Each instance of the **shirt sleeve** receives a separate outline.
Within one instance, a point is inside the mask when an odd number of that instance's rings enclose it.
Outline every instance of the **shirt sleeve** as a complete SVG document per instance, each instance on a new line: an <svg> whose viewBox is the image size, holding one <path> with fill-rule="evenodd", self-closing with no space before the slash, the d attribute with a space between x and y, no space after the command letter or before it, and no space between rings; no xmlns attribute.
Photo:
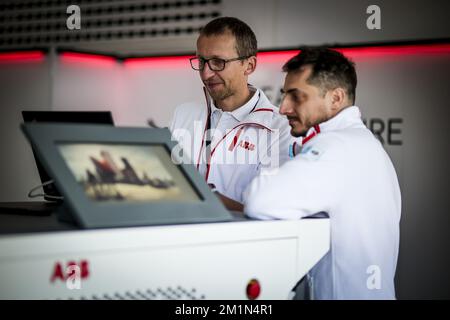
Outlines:
<svg viewBox="0 0 450 320"><path fill-rule="evenodd" d="M329 212L342 190L338 185L339 163L332 154L326 154L320 146L313 146L277 169L267 170L262 170L258 176L254 179L243 193L244 211L247 216L258 219L298 219L321 212Z"/></svg>

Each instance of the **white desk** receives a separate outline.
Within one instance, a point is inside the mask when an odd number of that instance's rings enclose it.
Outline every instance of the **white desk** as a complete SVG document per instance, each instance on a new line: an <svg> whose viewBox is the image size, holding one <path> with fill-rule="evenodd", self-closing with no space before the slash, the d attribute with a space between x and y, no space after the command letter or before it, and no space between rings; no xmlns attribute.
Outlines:
<svg viewBox="0 0 450 320"><path fill-rule="evenodd" d="M305 219L297 221L245 221L222 223L148 227L87 230L70 230L0 235L0 299L91 299L95 298L132 299L247 299L246 288L250 279L257 279L262 287L259 299L287 299L291 289L329 250L330 228L328 219ZM81 271L81 278L75 279L74 275L67 277L67 264L72 261L79 265L75 272ZM75 287L79 284L82 289L69 289L67 285Z"/></svg>

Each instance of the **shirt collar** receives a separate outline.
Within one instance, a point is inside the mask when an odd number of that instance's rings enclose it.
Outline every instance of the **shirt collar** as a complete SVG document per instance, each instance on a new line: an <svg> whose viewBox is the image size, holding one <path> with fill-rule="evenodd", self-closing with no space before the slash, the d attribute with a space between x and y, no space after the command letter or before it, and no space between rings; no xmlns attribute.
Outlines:
<svg viewBox="0 0 450 320"><path fill-rule="evenodd" d="M326 121L319 124L320 132L325 132L338 130L356 126L359 127L363 124L361 120L361 113L359 107L355 106L351 106L345 108L342 110L332 118ZM314 127L313 127L308 130L306 137L315 132L318 133Z"/></svg>

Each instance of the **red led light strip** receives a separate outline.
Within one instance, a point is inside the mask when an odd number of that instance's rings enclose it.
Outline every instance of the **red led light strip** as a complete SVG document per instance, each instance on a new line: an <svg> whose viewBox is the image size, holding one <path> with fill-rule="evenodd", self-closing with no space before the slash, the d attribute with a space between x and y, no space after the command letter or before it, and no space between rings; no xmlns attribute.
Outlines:
<svg viewBox="0 0 450 320"><path fill-rule="evenodd" d="M45 55L44 52L35 50L37 51L32 51L12 52L8 52L0 53L0 62L17 62L36 61L40 61L44 60Z"/></svg>
<svg viewBox="0 0 450 320"><path fill-rule="evenodd" d="M118 60L114 57L106 55L94 54L83 53L75 52L63 52L61 53L60 54L60 59L65 62L86 63L92 63L96 64L100 63L106 65L116 64Z"/></svg>
<svg viewBox="0 0 450 320"><path fill-rule="evenodd" d="M407 55L429 55L450 54L450 44L419 44L415 45L398 45L376 46L341 48L334 49L352 58L360 58L367 57L371 58L383 56L396 55L404 56ZM185 63L193 55L186 55L182 56L137 57L124 59L124 64L129 65L138 65L145 64L153 66L157 65L172 66L179 63L187 64ZM109 65L117 63L117 59L115 57L104 55L73 52L62 52L59 57L64 61L71 62L90 63L100 63L103 65ZM26 51L8 52L0 53L0 62L15 62L38 61L44 60L45 55L43 51ZM264 51L258 53L258 58L265 62L285 62L291 57L297 54L300 50L282 50L280 51Z"/></svg>
<svg viewBox="0 0 450 320"><path fill-rule="evenodd" d="M352 58L371 57L371 58L392 55L398 55L402 56L409 55L450 54L450 44L426 44L422 45L417 45L382 46L353 47L349 48L336 48L334 49ZM184 62L193 56L185 56L150 57L132 58L128 58L124 60L125 63L131 65L145 63L171 63L183 61ZM258 53L258 58L263 62L284 62L299 53L299 50L283 50L279 51L264 51Z"/></svg>

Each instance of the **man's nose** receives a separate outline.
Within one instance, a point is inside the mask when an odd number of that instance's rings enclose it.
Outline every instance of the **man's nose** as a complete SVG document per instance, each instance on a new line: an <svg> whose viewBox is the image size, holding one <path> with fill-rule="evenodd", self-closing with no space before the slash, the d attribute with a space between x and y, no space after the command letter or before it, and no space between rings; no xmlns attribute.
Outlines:
<svg viewBox="0 0 450 320"><path fill-rule="evenodd" d="M208 63L205 63L203 70L200 71L200 72L202 79L208 79L215 75L215 71L211 70Z"/></svg>
<svg viewBox="0 0 450 320"><path fill-rule="evenodd" d="M280 114L285 115L287 115L291 113L292 112L290 104L285 97L284 97L281 102L279 110Z"/></svg>

